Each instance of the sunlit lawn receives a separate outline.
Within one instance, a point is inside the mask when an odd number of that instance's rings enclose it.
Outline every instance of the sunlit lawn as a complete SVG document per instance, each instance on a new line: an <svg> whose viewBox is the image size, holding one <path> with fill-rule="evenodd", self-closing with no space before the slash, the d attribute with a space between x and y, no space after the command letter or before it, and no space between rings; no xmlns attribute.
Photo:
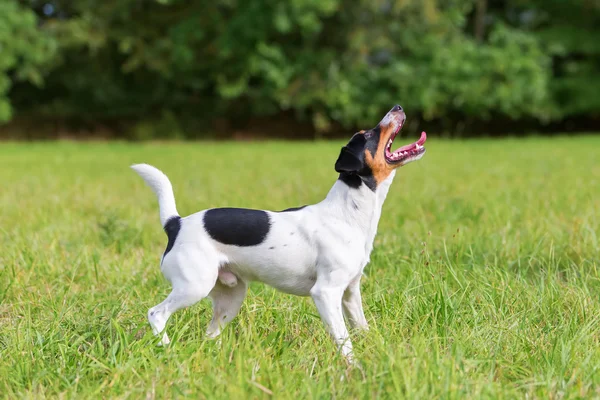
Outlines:
<svg viewBox="0 0 600 400"><path fill-rule="evenodd" d="M290 143L72 144L0 144L0 395L7 397L124 398L172 398L176 397L237 399L270 397L283 398L515 398L600 397L600 136L546 139L449 141L429 138L425 158L400 170L385 204L374 251L363 282L364 306L372 331L354 336L356 357L363 368L347 369L325 332L310 299L281 294L260 284L253 284L239 316L225 330L220 341L204 340L204 330L210 319L209 300L175 315L168 325L172 346L158 348L146 320L147 309L163 299L171 288L159 272L159 259L166 243L154 195L128 166L136 162L148 162L162 169L171 179L182 216L215 205L278 209L321 201L337 177L332 169L342 142Z"/></svg>

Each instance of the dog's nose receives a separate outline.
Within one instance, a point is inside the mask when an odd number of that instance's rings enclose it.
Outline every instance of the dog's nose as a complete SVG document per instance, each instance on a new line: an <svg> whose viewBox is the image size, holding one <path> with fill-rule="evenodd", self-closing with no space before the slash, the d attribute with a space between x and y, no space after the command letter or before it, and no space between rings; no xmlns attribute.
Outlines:
<svg viewBox="0 0 600 400"><path fill-rule="evenodd" d="M394 112L402 111L403 110L401 106L399 105L395 105L392 109L391 111Z"/></svg>

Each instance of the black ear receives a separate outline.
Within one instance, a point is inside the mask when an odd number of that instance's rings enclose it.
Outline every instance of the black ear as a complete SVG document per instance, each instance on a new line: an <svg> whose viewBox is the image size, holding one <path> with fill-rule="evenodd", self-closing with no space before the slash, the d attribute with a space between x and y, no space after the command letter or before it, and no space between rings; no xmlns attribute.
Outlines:
<svg viewBox="0 0 600 400"><path fill-rule="evenodd" d="M364 165L364 150L366 142L366 139L363 134L355 134L347 145L342 148L339 156L335 164L335 168L336 172L357 172L363 169Z"/></svg>

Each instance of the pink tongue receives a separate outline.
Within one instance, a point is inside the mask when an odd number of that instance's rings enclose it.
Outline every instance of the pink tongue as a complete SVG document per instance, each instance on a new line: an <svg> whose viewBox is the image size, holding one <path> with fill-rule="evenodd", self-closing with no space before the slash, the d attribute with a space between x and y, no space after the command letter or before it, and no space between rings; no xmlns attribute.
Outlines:
<svg viewBox="0 0 600 400"><path fill-rule="evenodd" d="M403 146L398 149L394 151L394 153L407 151L412 149L416 147L417 143L420 147L421 146L425 143L426 139L426 132L422 131L420 139L416 142L408 145Z"/></svg>

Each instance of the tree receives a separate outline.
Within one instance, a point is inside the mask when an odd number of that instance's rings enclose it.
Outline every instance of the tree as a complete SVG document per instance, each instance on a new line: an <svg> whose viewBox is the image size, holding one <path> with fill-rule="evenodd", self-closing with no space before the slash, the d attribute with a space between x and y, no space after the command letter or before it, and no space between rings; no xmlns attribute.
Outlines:
<svg viewBox="0 0 600 400"><path fill-rule="evenodd" d="M53 37L45 35L43 31L37 28L37 17L31 10L19 6L17 2L13 0L0 2L0 122L8 121L12 116L12 109L8 94L13 82L26 81L38 87L43 84L44 71L51 63L56 51L56 43Z"/></svg>
<svg viewBox="0 0 600 400"><path fill-rule="evenodd" d="M41 57L49 71L43 89L21 82L10 95L17 108L53 118L89 121L153 121L149 126L159 127L151 135L198 125L220 118L238 122L254 116L272 116L287 110L300 119L309 119L318 130L325 131L335 124L349 127L369 125L394 104L400 102L408 112L430 120L446 118L480 120L499 117L515 119L528 118L544 122L574 115L596 115L600 106L600 80L593 78L599 73L598 6L591 0L452 0L291 0L286 2L270 0L241 1L129 0L29 0L30 10L35 10L42 24L21 24L40 40L37 46L44 50L52 43L57 57ZM25 53L51 54L30 46Z"/></svg>

